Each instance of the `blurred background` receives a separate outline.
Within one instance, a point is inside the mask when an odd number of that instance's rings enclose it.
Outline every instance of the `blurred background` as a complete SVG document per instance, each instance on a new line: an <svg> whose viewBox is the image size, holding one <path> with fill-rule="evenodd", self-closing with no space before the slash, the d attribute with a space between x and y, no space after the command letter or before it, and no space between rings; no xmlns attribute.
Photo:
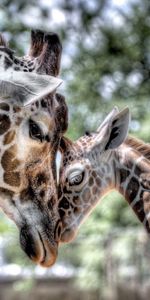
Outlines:
<svg viewBox="0 0 150 300"><path fill-rule="evenodd" d="M56 32L60 35L63 45L61 77L65 80L61 92L66 96L66 100L69 107L69 128L67 134L71 139L76 139L86 131L94 130L115 104L120 108L129 106L132 116L130 127L131 134L150 143L150 106L149 102L150 86L150 0L31 0L0 0L0 30L18 55L22 55L28 50L30 37L30 28L37 28ZM0 219L0 300L30 299L57 300L63 299L68 300L121 300L148 300L150 296L150 242L143 228L123 198L118 194L114 192L104 198L81 228L77 239L70 244L61 246L59 252L59 257L55 266L48 270L32 265L19 247L18 232L15 226L1 212Z"/></svg>

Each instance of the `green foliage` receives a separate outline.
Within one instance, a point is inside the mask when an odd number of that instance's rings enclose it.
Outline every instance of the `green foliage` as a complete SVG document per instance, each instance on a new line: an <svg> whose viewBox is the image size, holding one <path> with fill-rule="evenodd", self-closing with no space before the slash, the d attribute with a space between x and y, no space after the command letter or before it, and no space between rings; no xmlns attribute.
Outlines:
<svg viewBox="0 0 150 300"><path fill-rule="evenodd" d="M12 223L12 222L7 220L6 217L3 212L0 212L0 235L4 235L11 229Z"/></svg>
<svg viewBox="0 0 150 300"><path fill-rule="evenodd" d="M150 43L149 34L150 30L149 19L149 1L145 0L139 3L130 3L126 10L115 8L113 10L112 20L108 15L110 8L110 4L106 1L102 1L101 9L96 9L100 6L101 1L94 1L94 8L89 17L89 9L88 4L80 0L77 6L74 2L68 8L66 0L67 11L70 9L70 21L68 30L76 30L76 48L75 54L72 58L72 63L65 70L65 74L66 78L74 78L68 81L68 85L67 94L69 94L69 104L72 104L71 116L73 121L72 124L72 132L70 129L70 135L74 137L74 123L78 134L82 134L85 130L94 129L98 121L100 122L105 113L111 109L115 104L121 107L128 105L132 113L132 120L138 122L140 126L145 119L145 115L149 115L150 109L149 104L150 80L149 47ZM71 14L78 14L78 10L80 11L79 16L79 21L75 26ZM115 17L120 19L120 24L115 25ZM80 109L81 104L84 105L83 109ZM130 129L136 130L133 125ZM81 122L77 122L79 116Z"/></svg>

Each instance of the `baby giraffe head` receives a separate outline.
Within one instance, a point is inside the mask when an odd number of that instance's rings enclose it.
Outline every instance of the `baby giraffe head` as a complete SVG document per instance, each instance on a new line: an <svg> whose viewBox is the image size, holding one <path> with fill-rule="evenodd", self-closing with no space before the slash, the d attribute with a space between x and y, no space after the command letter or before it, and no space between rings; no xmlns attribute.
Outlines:
<svg viewBox="0 0 150 300"><path fill-rule="evenodd" d="M114 154L116 150L123 142L127 136L129 121L129 111L127 108L120 112L119 113L117 108L114 108L97 130L97 131L79 138L76 142L72 142L64 137L61 140L60 148L62 159L60 167L59 182L59 211L63 226L61 238L61 242L69 242L75 237L81 224L95 206L102 195L103 196L109 190L113 189L115 185L115 174L113 166L114 162Z"/></svg>
<svg viewBox="0 0 150 300"><path fill-rule="evenodd" d="M56 88L60 85L61 80L55 77L58 73L61 50L61 45L58 38L55 34L46 34L40 31L32 32L32 46L30 50L30 55L23 58L15 57L13 52L3 44L0 48L0 155L1 162L0 175L0 205L6 214L16 223L20 230L20 242L22 248L32 260L46 267L54 263L57 256L57 249L61 231L61 224L57 209L56 176L55 160L56 152L59 142L61 136L67 127L67 109L64 98L60 95L55 93Z"/></svg>

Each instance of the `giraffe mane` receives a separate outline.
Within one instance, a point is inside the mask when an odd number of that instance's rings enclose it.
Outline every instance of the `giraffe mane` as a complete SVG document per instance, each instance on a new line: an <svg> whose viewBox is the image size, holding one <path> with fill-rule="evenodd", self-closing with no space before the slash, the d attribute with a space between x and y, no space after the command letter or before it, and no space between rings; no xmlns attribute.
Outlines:
<svg viewBox="0 0 150 300"><path fill-rule="evenodd" d="M128 136L126 140L125 139L125 144L131 147L132 147L142 154L146 159L150 160L150 143L145 143L139 139L136 138L131 136Z"/></svg>
<svg viewBox="0 0 150 300"><path fill-rule="evenodd" d="M68 148L72 147L73 143L70 139L65 136L62 136L60 142L60 146L59 144L60 148L60 149L62 152L67 150Z"/></svg>

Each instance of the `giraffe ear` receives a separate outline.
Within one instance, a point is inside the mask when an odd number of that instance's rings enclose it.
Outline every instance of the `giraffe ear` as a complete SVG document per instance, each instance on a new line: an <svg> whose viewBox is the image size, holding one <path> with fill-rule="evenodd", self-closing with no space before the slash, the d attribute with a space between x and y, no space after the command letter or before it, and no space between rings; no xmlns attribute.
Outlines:
<svg viewBox="0 0 150 300"><path fill-rule="evenodd" d="M0 96L3 97L11 99L14 98L21 106L25 106L34 102L41 99L42 98L55 90L62 82L62 80L58 78L52 76L34 73L16 71L10 70L12 71L6 70L8 71L0 72Z"/></svg>
<svg viewBox="0 0 150 300"><path fill-rule="evenodd" d="M119 114L119 110L117 106L115 106L112 110L106 117L100 126L98 127L97 132L101 132L100 131L108 122L112 122L111 121L117 114L118 112Z"/></svg>
<svg viewBox="0 0 150 300"><path fill-rule="evenodd" d="M110 149L114 149L120 146L124 141L125 140L128 133L128 132L130 117L129 109L127 108L126 108L120 112L113 117L111 121L111 122L106 125L107 129L106 127L107 134L105 135L108 136L108 139L106 139L105 150Z"/></svg>

